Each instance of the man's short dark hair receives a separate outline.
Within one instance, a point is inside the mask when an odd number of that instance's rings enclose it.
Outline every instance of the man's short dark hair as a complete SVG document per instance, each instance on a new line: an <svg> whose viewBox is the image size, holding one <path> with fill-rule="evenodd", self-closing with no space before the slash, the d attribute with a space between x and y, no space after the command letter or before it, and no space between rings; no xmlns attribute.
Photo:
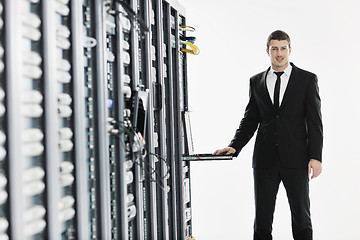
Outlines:
<svg viewBox="0 0 360 240"><path fill-rule="evenodd" d="M272 32L269 36L267 40L267 47L268 49L270 45L270 41L273 40L279 40L279 41L283 40L287 40L288 42L289 49L291 47L291 43L289 35L283 31L279 30L275 30L277 31Z"/></svg>

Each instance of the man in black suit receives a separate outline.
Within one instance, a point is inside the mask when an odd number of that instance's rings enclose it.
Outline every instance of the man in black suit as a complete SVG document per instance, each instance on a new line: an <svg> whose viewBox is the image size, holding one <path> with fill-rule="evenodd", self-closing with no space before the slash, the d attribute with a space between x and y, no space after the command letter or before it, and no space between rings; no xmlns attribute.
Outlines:
<svg viewBox="0 0 360 240"><path fill-rule="evenodd" d="M215 151L214 154L233 154L235 157L248 142L257 129L257 135L254 148L253 159L253 167L256 211L254 225L254 240L271 240L273 217L277 192L281 180L286 190L291 211L293 236L295 240L312 240L312 227L310 213L309 186L309 176L312 172L311 179L319 176L322 170L322 154L323 132L320 108L320 99L316 75L296 67L293 63L289 63L289 56L291 52L291 44L289 36L284 32L279 30L269 34L266 51L271 61L271 67L265 71L254 76L250 80L250 99L243 118L229 146Z"/></svg>

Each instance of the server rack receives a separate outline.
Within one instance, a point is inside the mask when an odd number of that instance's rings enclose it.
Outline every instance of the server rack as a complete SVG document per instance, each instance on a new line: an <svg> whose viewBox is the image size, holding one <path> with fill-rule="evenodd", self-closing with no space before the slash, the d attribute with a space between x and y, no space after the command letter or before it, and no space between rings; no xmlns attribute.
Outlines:
<svg viewBox="0 0 360 240"><path fill-rule="evenodd" d="M169 0L0 0L0 239L7 239L180 239L191 239L190 165L180 159L186 153L183 115L188 110L187 99L186 53L180 51L179 37L185 35L185 31L179 31L179 25L185 25L185 10L177 1Z"/></svg>
<svg viewBox="0 0 360 240"><path fill-rule="evenodd" d="M5 38L3 37L4 27L4 9L2 1L0 1L0 238L8 238L9 217L8 206L8 195L9 197L8 188L8 171L7 144L7 120L6 97L6 84L4 71L5 69L5 63L4 59L5 53Z"/></svg>

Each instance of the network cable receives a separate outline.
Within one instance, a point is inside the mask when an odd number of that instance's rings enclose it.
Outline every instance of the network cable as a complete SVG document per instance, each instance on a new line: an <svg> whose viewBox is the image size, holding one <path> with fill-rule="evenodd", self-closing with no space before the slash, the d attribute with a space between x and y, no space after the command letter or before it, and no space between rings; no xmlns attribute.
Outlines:
<svg viewBox="0 0 360 240"><path fill-rule="evenodd" d="M180 26L179 29L181 31L187 31L194 32L195 30L195 28L190 26Z"/></svg>
<svg viewBox="0 0 360 240"><path fill-rule="evenodd" d="M191 43L194 44L196 39L196 37L188 36L190 37L184 36L180 36L180 40L182 41L186 41Z"/></svg>
<svg viewBox="0 0 360 240"><path fill-rule="evenodd" d="M181 51L195 55L198 55L200 53L200 49L194 44L188 41L180 41L181 45L182 44L188 45L191 49L181 48Z"/></svg>
<svg viewBox="0 0 360 240"><path fill-rule="evenodd" d="M163 157L155 153L148 152L143 149L145 151L141 152L141 156L137 156L133 150L131 146L130 150L130 152L135 164L140 166L145 172L148 177L150 178L149 182L156 182L159 187L160 188L164 190L164 184L163 180L166 180L170 174L169 169L169 164L168 164L166 159ZM153 168L148 162L144 161L147 155L151 155L155 156L166 164L167 171L164 176L159 175L159 174L156 169ZM126 127L123 122L118 122L121 124L115 124L120 128L119 131L123 130L124 132L128 134L129 138L128 137L130 144L132 147L134 144L134 136L137 134L135 130L131 127ZM154 173L155 173L156 177L156 179L152 178ZM125 148L124 142L122 142L123 147ZM150 171L146 168L148 167L151 169Z"/></svg>

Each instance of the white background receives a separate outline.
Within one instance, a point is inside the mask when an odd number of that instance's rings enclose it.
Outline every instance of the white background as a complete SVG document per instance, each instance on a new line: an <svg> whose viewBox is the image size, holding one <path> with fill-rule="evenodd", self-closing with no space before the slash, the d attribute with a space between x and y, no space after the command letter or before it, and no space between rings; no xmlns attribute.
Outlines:
<svg viewBox="0 0 360 240"><path fill-rule="evenodd" d="M282 29L290 35L292 42L292 52L290 59L297 66L317 74L319 79L324 129L323 174L310 182L311 208L315 240L360 240L360 64L360 2L356 0L303 0L299 1L283 0L206 0L178 0L186 9L187 24L196 28L196 32L187 35L197 37L196 44L202 52L198 56L188 55L189 102L195 151L199 153L211 152L228 145L243 115L248 99L248 90L249 78L259 72L266 70L271 63L265 51L267 37L273 30ZM254 214L253 185L251 162L254 139L252 139L235 160L224 162L201 162L191 164L191 184L193 223L193 234L197 240L251 240ZM290 214L285 191L281 184L277 200L273 230L274 240L292 240Z"/></svg>

